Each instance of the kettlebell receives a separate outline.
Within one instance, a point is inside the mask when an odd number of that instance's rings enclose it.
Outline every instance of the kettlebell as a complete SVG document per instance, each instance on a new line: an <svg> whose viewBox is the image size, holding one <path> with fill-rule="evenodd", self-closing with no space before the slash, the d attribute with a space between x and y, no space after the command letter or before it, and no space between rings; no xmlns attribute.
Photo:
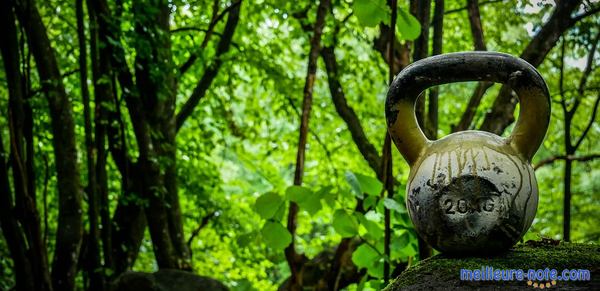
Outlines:
<svg viewBox="0 0 600 291"><path fill-rule="evenodd" d="M388 91L385 108L388 129L396 147L410 166L406 195L407 210L417 233L432 247L444 253L493 253L507 250L520 240L533 222L538 205L538 188L531 160L544 139L550 119L550 106L548 90L544 80L536 69L524 60L506 54L493 52L463 52L438 55L420 60L408 66L395 77ZM507 84L517 93L520 103L519 117L510 136L504 138L488 132L470 130L454 133L434 141L428 140L419 127L415 114L415 103L420 93L431 86L464 81L486 81Z"/></svg>

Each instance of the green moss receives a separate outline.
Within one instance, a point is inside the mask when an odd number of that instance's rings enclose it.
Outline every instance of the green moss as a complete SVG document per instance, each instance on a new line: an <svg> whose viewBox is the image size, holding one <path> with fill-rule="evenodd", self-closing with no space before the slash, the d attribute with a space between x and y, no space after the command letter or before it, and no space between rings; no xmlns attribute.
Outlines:
<svg viewBox="0 0 600 291"><path fill-rule="evenodd" d="M438 288L451 288L475 287L479 288L504 286L518 288L527 287L526 282L520 281L492 281L472 282L460 281L460 269L480 269L484 266L489 266L495 269L522 269L526 271L530 269L556 269L559 273L564 269L590 269L592 281L584 282L557 282L561 289L572 287L573 289L590 287L600 285L600 278L594 276L600 271L600 245L561 243L556 245L551 242L533 242L529 244L519 244L507 252L495 256L479 257L452 257L444 255L438 255L423 261L411 267L389 284L386 290L432 290Z"/></svg>

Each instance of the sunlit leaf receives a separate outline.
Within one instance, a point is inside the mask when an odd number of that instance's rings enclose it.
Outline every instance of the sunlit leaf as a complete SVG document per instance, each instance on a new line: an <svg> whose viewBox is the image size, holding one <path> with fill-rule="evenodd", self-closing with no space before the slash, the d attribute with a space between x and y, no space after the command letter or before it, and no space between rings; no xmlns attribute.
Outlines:
<svg viewBox="0 0 600 291"><path fill-rule="evenodd" d="M352 215L341 209L335 211L333 218L333 226L336 232L343 237L350 237L354 236L358 234L358 222L356 218Z"/></svg>
<svg viewBox="0 0 600 291"><path fill-rule="evenodd" d="M400 35L399 39L410 40L414 40L419 37L421 30L421 26L419 21L411 14L407 11L399 7L398 11L398 15L396 24L396 28Z"/></svg>
<svg viewBox="0 0 600 291"><path fill-rule="evenodd" d="M289 245L292 240L292 236L284 226L280 222L267 221L264 225L261 231L261 236L262 234L263 239L268 246L275 249L283 249Z"/></svg>
<svg viewBox="0 0 600 291"><path fill-rule="evenodd" d="M389 21L390 10L385 0L354 0L352 7L354 13L362 25L369 27L375 26L384 20L384 22Z"/></svg>
<svg viewBox="0 0 600 291"><path fill-rule="evenodd" d="M277 193L269 192L262 195L256 199L255 206L255 211L264 219L268 219L273 218L280 208L284 203L283 199Z"/></svg>

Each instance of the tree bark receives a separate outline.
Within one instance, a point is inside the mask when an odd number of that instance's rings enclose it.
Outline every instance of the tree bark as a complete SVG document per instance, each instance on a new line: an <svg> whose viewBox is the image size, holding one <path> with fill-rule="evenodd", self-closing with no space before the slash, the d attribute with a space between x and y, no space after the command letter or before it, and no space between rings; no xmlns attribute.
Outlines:
<svg viewBox="0 0 600 291"><path fill-rule="evenodd" d="M443 45L443 24L445 0L435 0L433 23L433 32L432 55L438 55L442 53ZM438 109L439 87L430 88L429 95L429 100L428 104L426 128L428 138L433 140L437 139L438 123Z"/></svg>
<svg viewBox="0 0 600 291"><path fill-rule="evenodd" d="M345 122L354 142L365 159L378 178L382 180L381 163L381 158L376 148L368 139L358 117L353 109L348 103L339 79L338 65L336 59L334 46L326 46L321 49L321 55L324 62L328 78L328 84L333 103L338 114Z"/></svg>
<svg viewBox="0 0 600 291"><path fill-rule="evenodd" d="M206 93L218 73L223 61L222 57L228 52L231 45L232 39L239 20L240 12L241 0L231 4L227 21L226 20L225 28L217 47L217 51L213 62L206 70L194 89L192 94L185 103L177 114L176 120L177 126L177 131L182 127L186 120L192 113L194 109Z"/></svg>
<svg viewBox="0 0 600 291"><path fill-rule="evenodd" d="M65 91L58 65L45 28L37 9L31 0L16 1L15 7L28 39L30 49L33 54L42 85L42 89L48 101L51 119L56 170L57 170L57 185L59 196L59 211L54 258L52 265L52 282L55 290L73 290L76 273L77 260L82 238L81 190L77 158L77 150L75 142L74 123L71 104Z"/></svg>
<svg viewBox="0 0 600 291"><path fill-rule="evenodd" d="M424 1L412 0L411 2L411 12L419 21L421 25L421 33L414 43L413 62L428 57L429 47L429 29L430 19L431 1L429 0ZM426 95L424 91L416 101L415 108L415 114L419 125L422 129L426 128L425 120L426 112L425 113ZM431 256L432 254L432 249L424 240L419 237L419 255L421 260Z"/></svg>
<svg viewBox="0 0 600 291"><path fill-rule="evenodd" d="M477 86L473 92L470 98L466 108L458 124L452 127L452 131L455 132L470 129L471 125L484 94L493 84L492 82L478 82ZM467 0L467 7L470 26L474 44L474 49L477 51L486 51L487 49L485 42L483 29L481 21L478 0Z"/></svg>
<svg viewBox="0 0 600 291"><path fill-rule="evenodd" d="M52 289L49 280L44 281L42 277L36 276L35 257L30 256L30 251L27 247L28 241L25 234L28 230L23 230L27 225L23 224L19 225L18 215L13 203L13 197L11 191L8 171L7 154L4 149L4 142L0 133L0 224L13 262L16 281L16 289L21 290L47 290ZM0 32L0 46L9 92L9 112L8 121L11 125L10 135L11 145L16 142L15 138L18 134L12 132L15 124L16 107L20 108L23 96L21 74L19 68L19 55L15 21L12 9L8 3L4 3L0 10L0 23L3 28ZM17 155L11 158L13 167L13 175L20 176L22 172L15 168L15 160L22 154L13 150L10 156ZM16 188L20 188L22 184L18 178L13 180ZM20 195L16 192L17 199L24 200L22 187ZM41 280L37 284L33 278ZM48 288L44 288L44 282Z"/></svg>
<svg viewBox="0 0 600 291"><path fill-rule="evenodd" d="M413 62L425 58L429 56L429 30L430 20L431 0L419 1L415 0L411 0L411 12L419 21L421 25L421 32L418 38L414 41ZM415 107L415 114L421 128L425 129L425 118L426 114L425 107L426 102L425 93L421 93L423 94L417 99Z"/></svg>
<svg viewBox="0 0 600 291"><path fill-rule="evenodd" d="M100 258L100 235L99 212L97 189L96 162L93 132L91 117L90 98L88 86L87 61L87 50L85 34L83 4L83 0L75 0L78 42L79 48L79 66L80 84L82 100L84 111L84 128L86 152L87 177L88 179L87 189L88 205L88 224L89 224L87 262L85 263L89 279L89 290L104 290L104 282L102 269Z"/></svg>
<svg viewBox="0 0 600 291"><path fill-rule="evenodd" d="M294 178L294 185L302 185L308 129L308 125L312 104L312 97L314 84L316 77L317 64L321 43L321 38L325 24L325 19L328 13L330 4L330 0L320 0L317 10L316 22L315 22L313 35L310 41L310 48L308 60L308 66L303 93L303 102L301 120L299 132L299 138ZM290 290L300 290L302 285L301 278L298 273L305 259L296 253L295 246L295 232L297 225L297 220L298 205L294 202L290 202L287 220L287 228L292 236L292 242L285 248L285 254L291 273L291 281Z"/></svg>

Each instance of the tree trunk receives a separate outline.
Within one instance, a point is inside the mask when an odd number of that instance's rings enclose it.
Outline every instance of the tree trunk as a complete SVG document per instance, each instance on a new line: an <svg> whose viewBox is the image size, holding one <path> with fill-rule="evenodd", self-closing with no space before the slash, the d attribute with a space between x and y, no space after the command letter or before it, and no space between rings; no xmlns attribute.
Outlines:
<svg viewBox="0 0 600 291"><path fill-rule="evenodd" d="M470 97L466 108L459 122L456 126L452 126L452 131L455 132L470 129L471 125L484 94L493 84L492 82L478 82L477 86ZM473 38L474 48L477 51L486 51L487 49L484 37L483 27L481 21L478 0L467 0L467 7L471 32Z"/></svg>
<svg viewBox="0 0 600 291"><path fill-rule="evenodd" d="M571 210L570 212L571 206L571 187L572 165L572 160L567 159L565 162L564 173L563 188L564 192L563 211L563 240L569 243L570 239L570 234Z"/></svg>
<svg viewBox="0 0 600 291"><path fill-rule="evenodd" d="M294 179L294 185L302 185L304 170L305 155L310 114L312 107L313 88L316 77L317 63L321 47L321 38L325 24L325 19L327 15L330 4L330 0L320 0L317 10L316 21L314 27L314 32L310 40L310 48L308 58L308 67L303 92L303 101L301 119L299 131L299 138L296 159ZM299 275L299 270L304 262L305 258L296 253L295 246L295 233L297 225L297 220L298 205L294 202L290 202L287 220L287 228L292 236L292 242L285 249L285 254L291 273L291 281L290 290L300 290L302 286L301 278Z"/></svg>
<svg viewBox="0 0 600 291"><path fill-rule="evenodd" d="M37 9L32 1L31 0L15 1L20 21L26 33L30 49L34 57L42 86L42 90L45 94L48 101L51 119L59 201L59 212L54 257L52 265L52 282L55 290L73 290L76 273L77 260L82 237L82 227L81 192L77 159L77 150L75 142L74 123L71 104L66 94L57 62L43 23Z"/></svg>
<svg viewBox="0 0 600 291"><path fill-rule="evenodd" d="M413 62L428 57L429 47L429 29L430 19L431 1L429 0L422 1L412 0L411 3L411 13L418 19L421 24L421 33L414 43ZM424 91L418 98L415 105L415 114L419 125L422 129L426 129L425 118L426 114L425 109L426 100L425 99L426 95ZM424 240L419 237L418 239L419 251L419 255L421 260L431 256L432 252L431 248Z"/></svg>
<svg viewBox="0 0 600 291"><path fill-rule="evenodd" d="M79 46L79 66L80 84L84 114L84 126L86 153L87 173L88 182L87 186L88 208L88 221L89 227L86 262L87 271L89 278L89 290L104 290L104 285L103 273L101 267L100 254L100 232L98 198L97 192L98 189L97 184L95 150L91 117L90 100L89 92L87 83L88 79L87 68L87 50L85 34L83 6L83 0L75 0L78 42Z"/></svg>

